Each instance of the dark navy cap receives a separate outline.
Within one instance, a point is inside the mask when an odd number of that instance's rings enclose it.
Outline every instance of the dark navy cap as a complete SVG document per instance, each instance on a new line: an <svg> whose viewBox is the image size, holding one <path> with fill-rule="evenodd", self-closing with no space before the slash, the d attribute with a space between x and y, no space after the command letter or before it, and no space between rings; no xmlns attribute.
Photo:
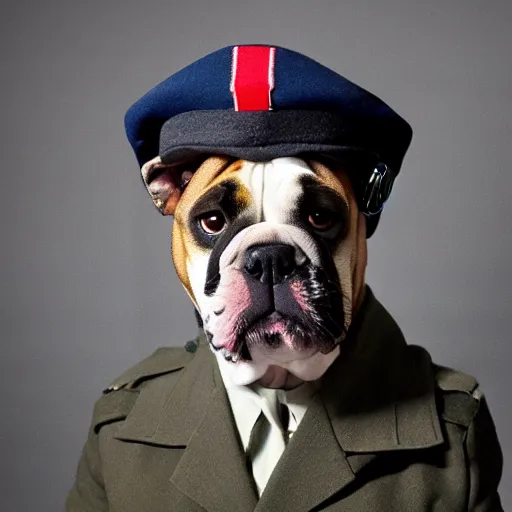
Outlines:
<svg viewBox="0 0 512 512"><path fill-rule="evenodd" d="M374 160L386 164L395 178L398 173L412 136L412 130L408 123L379 98L312 59L294 51L278 47L243 45L223 48L204 57L171 76L149 91L128 110L125 119L126 132L140 166L159 155L165 164L182 162L206 154L221 154L256 161L266 161L274 158L315 153L334 155L350 152L371 155Z"/></svg>

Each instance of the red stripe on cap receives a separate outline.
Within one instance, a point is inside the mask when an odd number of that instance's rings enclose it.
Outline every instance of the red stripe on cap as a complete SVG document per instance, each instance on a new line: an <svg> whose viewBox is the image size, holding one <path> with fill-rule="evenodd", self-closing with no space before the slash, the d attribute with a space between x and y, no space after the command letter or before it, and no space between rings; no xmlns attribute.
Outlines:
<svg viewBox="0 0 512 512"><path fill-rule="evenodd" d="M274 87L274 75L275 47L255 46L237 46L233 48L232 65L232 76L230 89L233 95L236 111L272 110L271 99L271 92Z"/></svg>

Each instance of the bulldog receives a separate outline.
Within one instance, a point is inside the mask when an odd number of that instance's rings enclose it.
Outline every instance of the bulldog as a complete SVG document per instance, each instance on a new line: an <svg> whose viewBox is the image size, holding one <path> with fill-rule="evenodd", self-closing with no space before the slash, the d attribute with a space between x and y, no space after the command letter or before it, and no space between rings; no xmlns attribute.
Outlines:
<svg viewBox="0 0 512 512"><path fill-rule="evenodd" d="M317 380L338 356L352 318L363 297L367 256L365 217L359 210L350 180L342 165L333 160L327 164L314 156L310 158L287 157L258 162L221 156L210 156L197 165L165 165L158 156L142 166L142 177L155 204L163 214L175 216L172 234L172 256L178 276L197 309L209 344L223 368L237 385L246 385L256 381L267 387L292 387L299 382Z"/></svg>
<svg viewBox="0 0 512 512"><path fill-rule="evenodd" d="M435 364L425 349L407 344L397 324L365 285L368 239L374 231L412 138L412 127L381 99L307 56L283 48L264 45L236 45L217 50L163 80L132 105L125 115L126 132L153 202L163 215L173 215L172 254L177 274L195 306L215 358L205 349L164 347L127 371L108 387L95 408L92 426L67 503L67 511L220 511L405 510L502 511L497 491L502 469L502 455L492 418L475 378Z"/></svg>

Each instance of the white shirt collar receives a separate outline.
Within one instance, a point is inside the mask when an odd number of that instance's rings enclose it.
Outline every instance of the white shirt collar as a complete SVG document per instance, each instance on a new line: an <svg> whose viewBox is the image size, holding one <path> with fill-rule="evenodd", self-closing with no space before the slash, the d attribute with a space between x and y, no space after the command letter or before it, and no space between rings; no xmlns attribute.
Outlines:
<svg viewBox="0 0 512 512"><path fill-rule="evenodd" d="M281 427L277 411L271 406L272 400L269 400L269 393L277 393L278 401L288 406L290 413L288 432L289 436L293 435L305 415L307 408L319 387L319 381L306 382L291 390L274 390L253 384L247 386L234 384L228 374L224 365L220 364L219 368L230 403L234 418L244 450L247 451L252 430L256 421L262 410L270 421Z"/></svg>

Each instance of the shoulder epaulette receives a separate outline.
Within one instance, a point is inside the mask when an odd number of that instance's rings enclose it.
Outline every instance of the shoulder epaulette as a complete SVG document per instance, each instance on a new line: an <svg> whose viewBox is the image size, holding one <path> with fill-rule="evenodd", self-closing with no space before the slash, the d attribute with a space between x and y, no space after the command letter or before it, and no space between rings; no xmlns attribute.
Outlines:
<svg viewBox="0 0 512 512"><path fill-rule="evenodd" d="M102 393L106 394L123 389L133 389L140 385L144 380L182 369L194 356L194 352L188 349L190 342L188 342L185 348L173 347L164 347L158 349L148 357L126 371L119 377L114 380Z"/></svg>
<svg viewBox="0 0 512 512"><path fill-rule="evenodd" d="M437 384L439 388L445 391L459 391L472 394L478 386L477 380L472 376L457 370L441 366L435 365L435 371Z"/></svg>
<svg viewBox="0 0 512 512"><path fill-rule="evenodd" d="M482 397L477 380L472 376L453 369L441 366L434 366L437 387L441 390L442 410L443 417L446 421L466 427L468 427L473 419L478 409L481 397Z"/></svg>

